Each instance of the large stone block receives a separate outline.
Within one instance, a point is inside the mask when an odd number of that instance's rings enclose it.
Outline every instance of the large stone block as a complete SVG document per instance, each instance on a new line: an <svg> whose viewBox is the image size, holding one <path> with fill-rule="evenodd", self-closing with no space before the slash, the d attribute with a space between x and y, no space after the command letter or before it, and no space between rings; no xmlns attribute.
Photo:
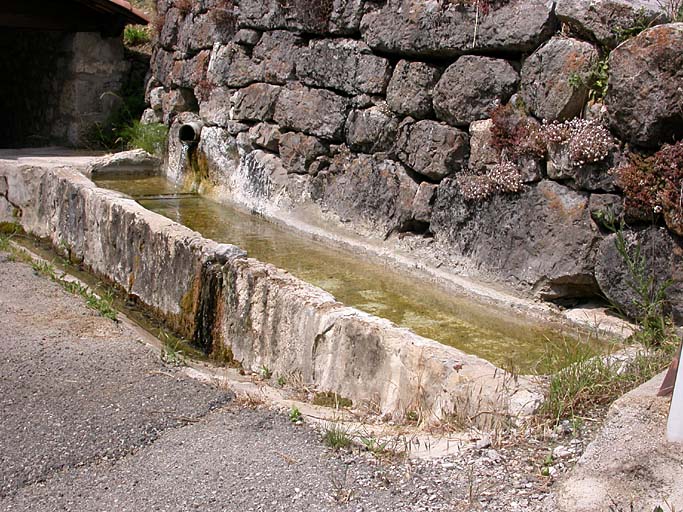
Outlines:
<svg viewBox="0 0 683 512"><path fill-rule="evenodd" d="M211 89L208 99L199 103L199 114L203 122L209 125L226 126L232 121L231 110L231 98L235 91L231 89L223 87L216 87Z"/></svg>
<svg viewBox="0 0 683 512"><path fill-rule="evenodd" d="M435 66L421 62L413 62L401 60L396 66L388 86L386 94L389 107L398 114L412 117L416 119L421 119L429 117L433 114L432 101L432 91L441 75L440 69Z"/></svg>
<svg viewBox="0 0 683 512"><path fill-rule="evenodd" d="M430 222L433 209L433 205L437 195L438 185L433 184L426 182L421 182L412 204L413 218L415 221L428 224Z"/></svg>
<svg viewBox="0 0 683 512"><path fill-rule="evenodd" d="M179 60L174 61L171 76L171 83L173 86L191 89L204 82L209 64L211 52L208 49L200 52L191 59Z"/></svg>
<svg viewBox="0 0 683 512"><path fill-rule="evenodd" d="M513 67L506 60L475 56L463 56L450 66L446 70L434 88L433 97L433 104L437 117L455 126L466 126L474 121L487 118L491 110L498 102L505 103L515 92L519 77Z"/></svg>
<svg viewBox="0 0 683 512"><path fill-rule="evenodd" d="M637 25L651 26L668 21L662 10L662 4L654 0L558 0L556 5L555 12L559 20L567 25L583 38L591 40L609 48L614 48L628 35L624 32Z"/></svg>
<svg viewBox="0 0 683 512"><path fill-rule="evenodd" d="M480 172L489 169L500 162L500 151L493 146L493 132L492 134L493 122L491 119L472 122L469 128L470 140L470 153L468 167L471 171Z"/></svg>
<svg viewBox="0 0 683 512"><path fill-rule="evenodd" d="M177 113L192 111L196 111L198 107L196 99L191 89L184 89L173 89L164 94L162 103L163 109L163 115L164 123L169 124Z"/></svg>
<svg viewBox="0 0 683 512"><path fill-rule="evenodd" d="M252 54L252 58L263 66L263 80L270 83L277 84L284 84L294 77L296 65L299 57L300 49L304 44L302 38L288 31L274 31L264 33L254 48Z"/></svg>
<svg viewBox="0 0 683 512"><path fill-rule="evenodd" d="M272 120L277 100L281 90L280 86L271 85L263 83L257 83L237 91L231 98L232 114L232 119L242 121L267 121Z"/></svg>
<svg viewBox="0 0 683 512"><path fill-rule="evenodd" d="M232 43L225 45L218 44L214 45L211 55L207 75L208 79L215 85L222 85L235 88L243 87L255 82L262 82L264 78L264 66L263 62L257 62L251 58L245 47Z"/></svg>
<svg viewBox="0 0 683 512"><path fill-rule="evenodd" d="M555 182L547 180L525 188L522 193L511 195L499 195L484 201L465 201L461 194L456 180L448 177L440 184L431 220L430 228L438 242L446 249L467 258L482 271L496 275L513 284L532 289L540 297L546 299L593 296L598 290L593 273L600 235L590 216L587 195L576 192Z"/></svg>
<svg viewBox="0 0 683 512"><path fill-rule="evenodd" d="M183 22L179 24L177 43L178 48L181 52L188 53L195 53L200 50L211 49L215 43L221 43L226 44L231 41L236 31L236 17L232 10L220 7L213 7L211 11L205 13L186 16Z"/></svg>
<svg viewBox="0 0 683 512"><path fill-rule="evenodd" d="M608 92L605 100L611 129L621 138L639 146L656 148L663 143L683 138L683 32L683 23L674 23L651 28L622 44L610 54Z"/></svg>
<svg viewBox="0 0 683 512"><path fill-rule="evenodd" d="M394 143L399 122L397 117L393 115L384 103L364 110L352 110L347 120L345 130L347 143L352 150L357 151L371 153L390 150Z"/></svg>
<svg viewBox="0 0 683 512"><path fill-rule="evenodd" d="M570 149L565 145L549 144L547 162L547 174L549 178L556 180L567 180L573 187L585 190L610 192L616 189L614 176L611 170L619 160L616 146L610 153L606 159L596 162L590 162L581 164L574 162L570 156Z"/></svg>
<svg viewBox="0 0 683 512"><path fill-rule="evenodd" d="M151 89L149 93L149 104L152 109L156 111L162 110L163 106L163 96L165 92L164 87L156 87Z"/></svg>
<svg viewBox="0 0 683 512"><path fill-rule="evenodd" d="M117 173L126 174L134 174L140 176L147 174L158 174L161 167L161 160L142 149L135 149L106 155L92 160L83 172L87 175L105 174L113 174ZM0 185L0 195L2 191L2 187Z"/></svg>
<svg viewBox="0 0 683 512"><path fill-rule="evenodd" d="M294 84L281 89L275 109L274 120L283 128L302 132L332 141L338 141L342 139L345 121L349 107L349 103L347 99L330 91L309 88L298 84Z"/></svg>
<svg viewBox="0 0 683 512"><path fill-rule="evenodd" d="M256 146L275 152L279 150L279 146L280 138L282 135L277 125L266 123L259 123L249 129L249 138L251 143Z"/></svg>
<svg viewBox="0 0 683 512"><path fill-rule="evenodd" d="M596 265L595 275L601 290L607 298L632 318L638 318L644 311L636 304L644 299L635 292L634 287L638 288L640 283L647 283L652 279L652 292L670 282L665 294L670 304L670 309L679 323L683 318L683 245L679 239L675 239L665 228L652 226L639 231L627 231L623 233L624 244L622 248L628 254L628 258L638 266L638 252L645 262L643 275L633 275L629 265L619 250L617 244L617 234L611 234L600 243Z"/></svg>
<svg viewBox="0 0 683 512"><path fill-rule="evenodd" d="M424 120L413 123L407 122L401 125L396 146L396 153L399 159L416 172L433 180L439 180L460 170L464 167L469 151L469 137L465 132L439 122L428 120Z"/></svg>
<svg viewBox="0 0 683 512"><path fill-rule="evenodd" d="M312 86L334 89L350 94L383 94L391 76L391 69L388 60L372 54L369 48L362 42L349 39L325 39L321 40L311 40L308 47L300 52L297 67L297 75L303 83Z"/></svg>
<svg viewBox="0 0 683 512"><path fill-rule="evenodd" d="M305 135L295 132L288 132L280 136L279 145L279 151L282 162L288 173L299 174L306 174L309 166L317 157L328 154L328 148L315 137Z"/></svg>
<svg viewBox="0 0 683 512"><path fill-rule="evenodd" d="M159 34L157 42L158 46L168 51L172 51L177 43L178 31L180 23L179 23L182 19L180 11L175 8L170 8L164 12L159 10L160 19L163 21Z"/></svg>
<svg viewBox="0 0 683 512"><path fill-rule="evenodd" d="M364 0L320 0L313 2L305 0L291 0L287 2L280 0L240 0L239 26L264 30L283 29L300 32L319 34L330 32L337 34L351 34L358 30L364 6Z"/></svg>
<svg viewBox="0 0 683 512"><path fill-rule="evenodd" d="M589 43L565 37L556 36L533 53L522 65L520 93L530 112L539 118L551 121L571 119L581 114L588 96L588 84L591 71L598 58L598 53Z"/></svg>
<svg viewBox="0 0 683 512"><path fill-rule="evenodd" d="M351 155L347 153L339 153L333 160L329 169L321 172L311 182L311 196L326 209L335 213L342 222L353 221L354 225L370 233L388 236L392 232L400 231L413 218L412 205L419 186L408 175L402 164L389 160L385 160L369 155Z"/></svg>
<svg viewBox="0 0 683 512"><path fill-rule="evenodd" d="M150 70L155 78L163 85L167 87L171 86L171 78L174 62L173 52L167 51L162 48L156 48L153 53L150 63Z"/></svg>
<svg viewBox="0 0 683 512"><path fill-rule="evenodd" d="M361 24L361 32L364 39L373 50L404 55L450 57L473 51L530 52L551 35L555 27L553 3L541 0L513 1L499 8L493 8L486 16L477 11L476 3L463 3L416 0L388 0L382 7L363 16Z"/></svg>

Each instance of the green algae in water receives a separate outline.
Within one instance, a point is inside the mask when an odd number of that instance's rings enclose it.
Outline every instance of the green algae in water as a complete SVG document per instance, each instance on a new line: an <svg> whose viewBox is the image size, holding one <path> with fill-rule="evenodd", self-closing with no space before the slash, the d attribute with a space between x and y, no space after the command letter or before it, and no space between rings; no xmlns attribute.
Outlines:
<svg viewBox="0 0 683 512"><path fill-rule="evenodd" d="M480 305L467 298L454 296L416 278L367 260L351 252L316 241L261 218L198 196L179 195L163 198L159 195L179 194L180 190L164 178L159 176L121 180L97 180L100 186L117 190L136 197L143 206L185 225L218 242L234 244L246 250L250 256L288 271L294 275L329 292L345 304L390 320L421 335L481 357L505 368L513 367L518 373L544 373L547 369L539 365L553 345L565 345L568 337L566 333L537 325L502 308Z"/></svg>

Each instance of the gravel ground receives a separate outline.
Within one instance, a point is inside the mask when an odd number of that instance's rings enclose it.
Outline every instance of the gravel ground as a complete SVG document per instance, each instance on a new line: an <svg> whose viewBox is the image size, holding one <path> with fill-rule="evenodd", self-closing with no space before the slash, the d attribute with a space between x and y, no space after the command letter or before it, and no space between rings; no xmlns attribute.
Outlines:
<svg viewBox="0 0 683 512"><path fill-rule="evenodd" d="M434 460L380 459L358 448L340 452L325 447L318 434L306 425L294 425L282 414L263 408L253 409L234 399L231 392L195 382L161 362L157 353L136 339L135 332L120 324L103 318L54 283L35 274L29 265L10 261L0 253L0 342L2 346L0 365L0 510L75 510L179 510L272 511L293 509L359 511L426 511L430 510L555 511L551 490L553 479L539 473L551 446L561 444L549 472L560 474L583 449L583 442L568 437L537 441L517 435L490 443L485 439L474 440L460 455Z"/></svg>

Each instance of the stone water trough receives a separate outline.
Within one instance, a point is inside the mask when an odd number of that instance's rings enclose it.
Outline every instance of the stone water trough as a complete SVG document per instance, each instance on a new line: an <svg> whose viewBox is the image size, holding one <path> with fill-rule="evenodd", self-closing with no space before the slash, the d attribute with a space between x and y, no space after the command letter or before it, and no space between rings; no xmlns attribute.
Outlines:
<svg viewBox="0 0 683 512"><path fill-rule="evenodd" d="M513 376L482 359L422 337L387 321L339 303L333 296L273 266L248 257L240 248L206 239L194 231L146 209L126 195L99 188L75 167L32 166L0 159L0 222L15 222L32 235L49 240L52 245L102 279L111 283L163 320L170 328L205 348L254 372L265 366L275 374L296 376L320 391L332 391L374 411L400 418L411 410L429 421L458 412L477 417L478 423L489 424L501 418L528 414L537 406L540 396L538 385L530 378Z"/></svg>

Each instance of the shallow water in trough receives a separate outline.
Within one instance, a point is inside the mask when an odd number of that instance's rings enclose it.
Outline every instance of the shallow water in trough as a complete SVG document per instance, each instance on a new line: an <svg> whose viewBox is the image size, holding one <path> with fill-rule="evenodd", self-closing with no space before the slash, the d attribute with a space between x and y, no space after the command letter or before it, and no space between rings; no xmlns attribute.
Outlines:
<svg viewBox="0 0 683 512"><path fill-rule="evenodd" d="M539 325L502 308L479 304L468 298L447 293L430 283L375 262L351 251L331 247L259 217L197 195L185 193L163 177L156 176L143 178L95 179L99 186L120 191L136 198L141 205L180 223L215 241L234 244L247 251L249 256L274 265L329 292L345 304L390 320L419 334L484 358L499 366L522 373L544 373L550 369L540 362L553 346L576 342L567 333L547 325Z"/></svg>

